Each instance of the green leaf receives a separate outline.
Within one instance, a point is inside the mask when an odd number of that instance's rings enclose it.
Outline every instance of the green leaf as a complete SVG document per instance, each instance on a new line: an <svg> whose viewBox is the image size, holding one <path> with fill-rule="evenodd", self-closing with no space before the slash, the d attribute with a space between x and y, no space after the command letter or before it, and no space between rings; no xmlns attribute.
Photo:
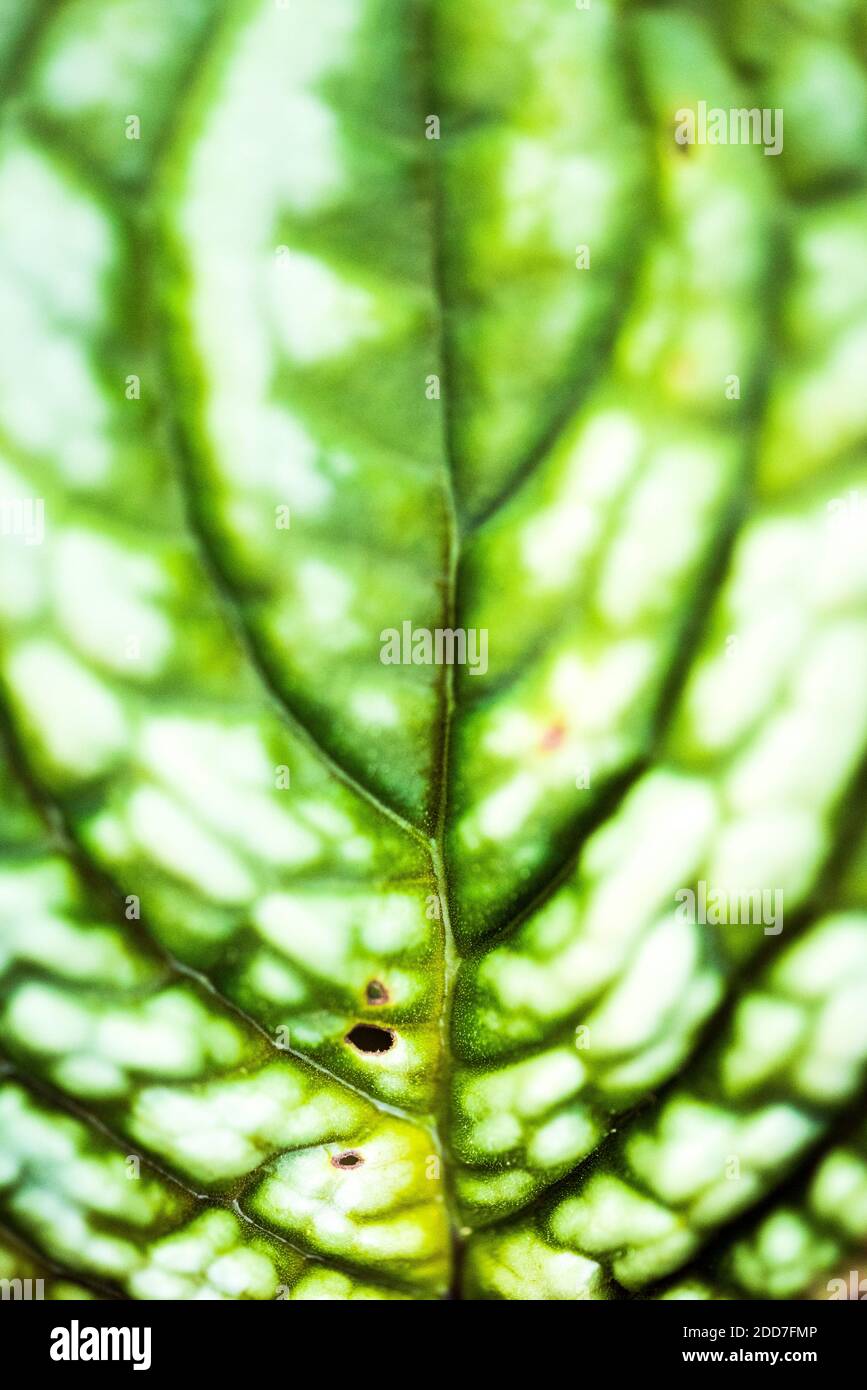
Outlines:
<svg viewBox="0 0 867 1390"><path fill-rule="evenodd" d="M867 731L867 240L865 24L856 3L691 4L383 0L34 0L0 16L0 657L3 805L0 814L0 1276L45 1281L49 1297L319 1299L825 1298L866 1237L864 1110L867 1044L867 837L862 819ZM677 111L698 106L784 110L784 149L676 142ZM447 631L464 660L382 660L414 635Z"/></svg>

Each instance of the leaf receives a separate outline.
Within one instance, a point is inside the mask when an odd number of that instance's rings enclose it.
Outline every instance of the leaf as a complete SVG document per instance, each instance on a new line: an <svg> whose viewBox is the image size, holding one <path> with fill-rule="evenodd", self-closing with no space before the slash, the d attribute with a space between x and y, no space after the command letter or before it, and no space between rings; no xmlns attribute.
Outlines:
<svg viewBox="0 0 867 1390"><path fill-rule="evenodd" d="M862 811L867 737L866 363L867 335L864 24L856 5L721 4L710 19L689 4L463 5L454 0L33 1L0 20L0 468L0 671L3 729L0 1266L5 1279L45 1279L52 1297L369 1299L822 1298L864 1242L867 853ZM708 107L784 109L784 151L674 141L676 111ZM466 661L383 661L389 640L437 630L467 634Z"/></svg>

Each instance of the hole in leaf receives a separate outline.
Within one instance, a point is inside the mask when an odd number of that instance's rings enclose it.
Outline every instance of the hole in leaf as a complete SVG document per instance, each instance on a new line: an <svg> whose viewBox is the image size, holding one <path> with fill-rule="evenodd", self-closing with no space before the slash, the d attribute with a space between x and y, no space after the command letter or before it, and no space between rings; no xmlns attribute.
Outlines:
<svg viewBox="0 0 867 1390"><path fill-rule="evenodd" d="M360 1166L364 1163L364 1159L362 1155L356 1151L349 1150L331 1157L331 1164L337 1168L344 1169L351 1169Z"/></svg>
<svg viewBox="0 0 867 1390"><path fill-rule="evenodd" d="M369 982L366 987L366 1000L369 1005L381 1005L389 1002L390 997L387 988L378 980L374 979Z"/></svg>
<svg viewBox="0 0 867 1390"><path fill-rule="evenodd" d="M387 1052L395 1045L395 1033L390 1029L371 1024L359 1023L353 1027L347 1035L345 1040L364 1054L381 1054Z"/></svg>

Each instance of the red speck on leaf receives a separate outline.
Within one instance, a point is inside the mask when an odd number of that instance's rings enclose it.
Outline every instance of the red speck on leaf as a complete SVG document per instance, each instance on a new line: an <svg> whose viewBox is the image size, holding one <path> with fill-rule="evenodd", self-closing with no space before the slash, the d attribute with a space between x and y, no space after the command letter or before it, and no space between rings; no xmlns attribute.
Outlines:
<svg viewBox="0 0 867 1390"><path fill-rule="evenodd" d="M558 721L548 726L543 735L540 741L540 746L541 750L546 752L555 750L561 746L565 740L566 736L566 727L562 722Z"/></svg>

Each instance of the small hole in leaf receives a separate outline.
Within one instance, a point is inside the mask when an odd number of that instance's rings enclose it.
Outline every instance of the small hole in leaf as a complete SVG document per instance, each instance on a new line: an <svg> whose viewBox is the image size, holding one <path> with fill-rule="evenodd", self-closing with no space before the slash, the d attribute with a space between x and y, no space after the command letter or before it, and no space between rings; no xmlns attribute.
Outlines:
<svg viewBox="0 0 867 1390"><path fill-rule="evenodd" d="M366 987L366 1002L370 1005L378 1006L389 1002L390 997L387 988L378 980L374 979L369 982Z"/></svg>
<svg viewBox="0 0 867 1390"><path fill-rule="evenodd" d="M356 1151L348 1150L330 1158L331 1164L337 1168L344 1169L351 1169L360 1166L364 1163L364 1159L362 1155Z"/></svg>
<svg viewBox="0 0 867 1390"><path fill-rule="evenodd" d="M359 1023L346 1035L346 1041L365 1054L381 1054L387 1052L395 1045L395 1033L390 1029L371 1024Z"/></svg>

